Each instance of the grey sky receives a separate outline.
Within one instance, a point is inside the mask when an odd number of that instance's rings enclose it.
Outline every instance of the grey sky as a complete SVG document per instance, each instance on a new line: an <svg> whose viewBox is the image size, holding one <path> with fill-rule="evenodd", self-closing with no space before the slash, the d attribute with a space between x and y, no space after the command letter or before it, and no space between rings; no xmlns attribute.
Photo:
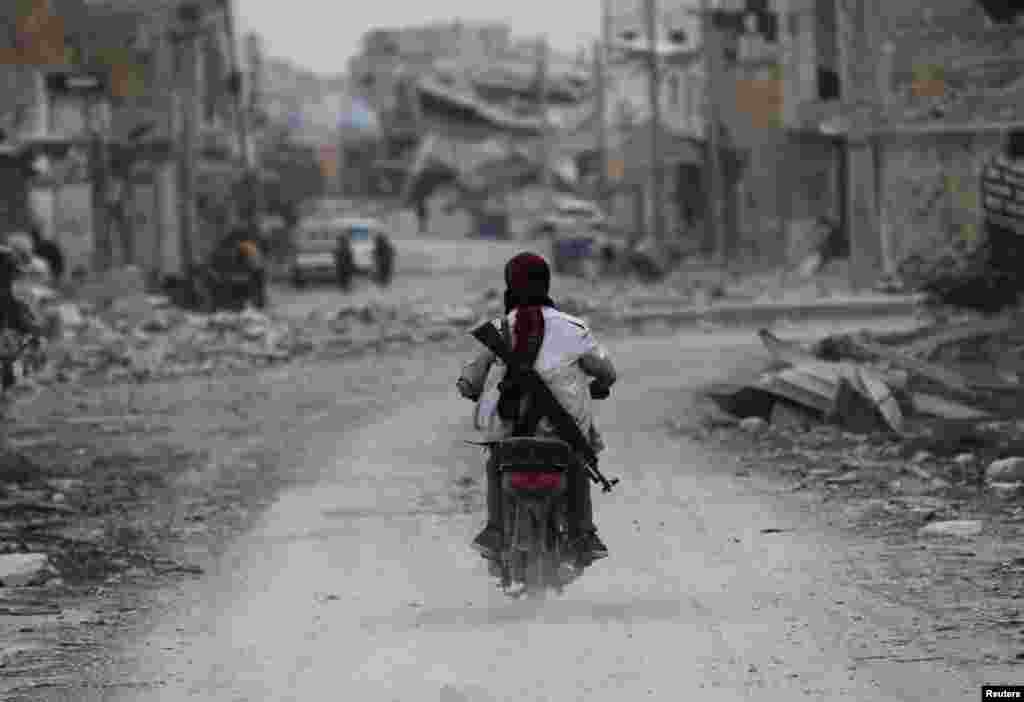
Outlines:
<svg viewBox="0 0 1024 702"><path fill-rule="evenodd" d="M600 30L600 0L417 0L236 0L240 27L244 31L256 31L265 37L269 53L275 56L289 59L316 72L335 73L344 71L347 59L356 51L363 31L376 26L398 26L459 19L466 21L506 21L516 36L546 34L555 47L570 50L597 37Z"/></svg>

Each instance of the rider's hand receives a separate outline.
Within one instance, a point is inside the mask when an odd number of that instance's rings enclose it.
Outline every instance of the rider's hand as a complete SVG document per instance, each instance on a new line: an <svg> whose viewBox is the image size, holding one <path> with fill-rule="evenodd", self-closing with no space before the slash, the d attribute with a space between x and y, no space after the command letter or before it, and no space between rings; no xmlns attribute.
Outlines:
<svg viewBox="0 0 1024 702"><path fill-rule="evenodd" d="M597 380L595 380L590 383L590 396L594 399L607 399L610 395L610 387Z"/></svg>
<svg viewBox="0 0 1024 702"><path fill-rule="evenodd" d="M464 398L474 401L479 400L480 394L475 392L467 379L461 378L457 382L457 389Z"/></svg>

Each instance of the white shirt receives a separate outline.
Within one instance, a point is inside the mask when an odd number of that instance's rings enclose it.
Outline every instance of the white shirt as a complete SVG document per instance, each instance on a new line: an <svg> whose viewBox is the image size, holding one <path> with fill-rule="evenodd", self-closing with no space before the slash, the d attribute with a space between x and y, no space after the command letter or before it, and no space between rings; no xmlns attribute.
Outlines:
<svg viewBox="0 0 1024 702"><path fill-rule="evenodd" d="M580 366L579 361L584 354L596 352L603 356L605 352L593 336L589 328L582 320L552 308L543 308L545 327L543 340L534 367L563 407L576 421L584 435L588 437L594 422L593 400L590 396L590 379ZM507 370L501 360L496 360L487 375L482 396L477 408L476 425L491 441L504 437L511 428L497 417L498 385ZM541 433L553 433L553 429L545 419L538 428ZM507 316L510 328L514 328L515 315L515 310ZM502 317L491 322L500 330Z"/></svg>

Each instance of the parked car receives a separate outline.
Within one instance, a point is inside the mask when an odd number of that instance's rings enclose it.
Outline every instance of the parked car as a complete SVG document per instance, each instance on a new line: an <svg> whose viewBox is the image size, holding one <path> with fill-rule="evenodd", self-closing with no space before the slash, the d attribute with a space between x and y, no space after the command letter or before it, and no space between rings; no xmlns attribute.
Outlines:
<svg viewBox="0 0 1024 702"><path fill-rule="evenodd" d="M294 252L291 275L293 283L297 288L312 280L346 280L352 272L370 275L379 275L374 250L374 238L378 235L388 237L383 223L376 218L346 217L320 217L314 216L303 220L296 229ZM343 236L351 251L350 259L354 270L349 272L338 270L340 241Z"/></svg>

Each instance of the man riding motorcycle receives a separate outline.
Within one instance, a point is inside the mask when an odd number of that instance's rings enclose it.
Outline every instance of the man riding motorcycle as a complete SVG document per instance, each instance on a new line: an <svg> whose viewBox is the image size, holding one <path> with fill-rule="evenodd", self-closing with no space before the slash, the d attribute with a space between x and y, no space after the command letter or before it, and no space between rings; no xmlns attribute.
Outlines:
<svg viewBox="0 0 1024 702"><path fill-rule="evenodd" d="M603 449L603 443L594 426L591 389L596 397L604 396L617 379L614 367L606 352L583 321L559 311L549 296L551 273L547 263L540 255L521 253L511 259L505 267L505 315L492 323L501 330L513 353L535 368L560 403L576 421L584 435L588 437L596 453ZM594 522L589 480L580 464L570 477L571 503L577 550L592 561L607 556L607 549L599 537ZM472 544L486 558L495 559L503 547L501 482L497 473L498 466L493 452L487 466L487 525ZM531 398L507 382L499 383L501 393L491 423L491 440L516 435L521 428L520 420L529 414ZM481 397L490 368L497 362L503 380L507 369L488 349L465 367L456 385L462 397L476 401ZM554 436L554 429L545 418L537 426L536 434Z"/></svg>

